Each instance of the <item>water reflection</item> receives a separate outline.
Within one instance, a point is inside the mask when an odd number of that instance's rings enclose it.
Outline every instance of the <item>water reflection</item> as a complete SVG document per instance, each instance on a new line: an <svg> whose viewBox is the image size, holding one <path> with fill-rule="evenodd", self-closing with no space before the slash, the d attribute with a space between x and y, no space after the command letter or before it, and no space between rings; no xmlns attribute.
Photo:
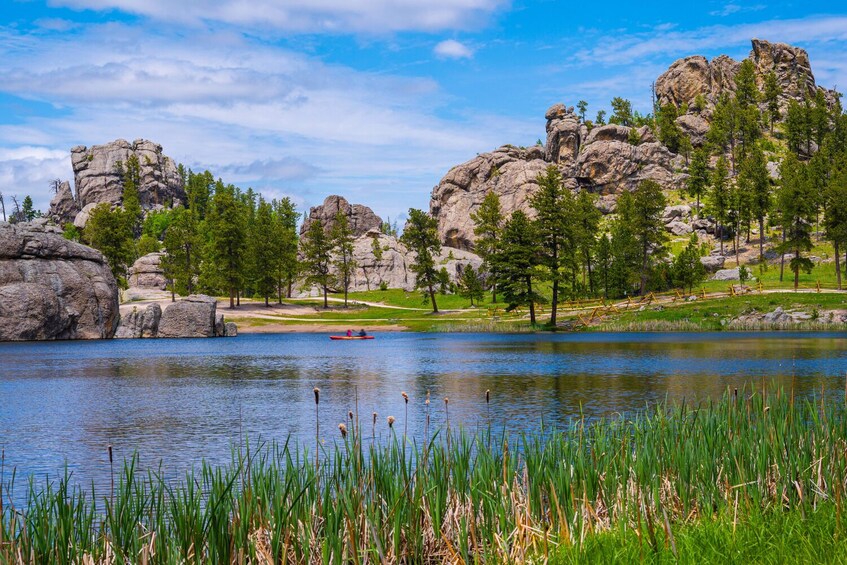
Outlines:
<svg viewBox="0 0 847 565"><path fill-rule="evenodd" d="M105 445L112 444L119 459L137 451L144 467L162 466L170 474L179 475L198 461L228 462L231 448L246 437L282 440L289 436L310 445L314 434L313 386L321 387L321 434L326 441L336 441L336 425L358 406L364 428L370 432L371 412L378 412L377 434L387 434L386 416L396 416L398 430L405 426L402 390L410 394L409 433L422 438L425 418L423 399L431 391L433 426L444 422L444 397L450 397L450 421L472 427L486 424L485 390L492 390L491 420L514 431L536 429L541 423L563 426L581 411L590 418L637 410L663 399L696 401L720 395L727 387L758 387L763 376L790 386L794 374L798 394L842 394L847 363L845 334L724 334L433 335L413 334L381 335L373 342L329 342L324 335L245 335L233 340L151 340L74 343L0 344L0 447L6 450L6 466L15 466L20 474L53 475L66 463L84 483L109 477Z"/></svg>

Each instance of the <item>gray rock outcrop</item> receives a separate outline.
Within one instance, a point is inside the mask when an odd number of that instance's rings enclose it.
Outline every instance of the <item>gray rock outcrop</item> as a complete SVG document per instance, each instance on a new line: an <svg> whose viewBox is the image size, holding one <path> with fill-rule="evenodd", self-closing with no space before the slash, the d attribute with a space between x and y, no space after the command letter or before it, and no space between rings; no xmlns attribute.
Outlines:
<svg viewBox="0 0 847 565"><path fill-rule="evenodd" d="M216 337L216 298L204 295L191 295L181 300L169 305L162 314L158 329L158 337L184 338L195 337Z"/></svg>
<svg viewBox="0 0 847 565"><path fill-rule="evenodd" d="M166 253L155 252L143 256L137 259L128 271L128 285L132 288L145 288L161 290L166 290L167 286L167 282L160 262Z"/></svg>
<svg viewBox="0 0 847 565"><path fill-rule="evenodd" d="M158 334L158 328L162 314L162 310L158 303L152 303L146 307L144 311L140 311L135 307L128 313L122 316L119 326L115 334L114 338L155 338Z"/></svg>
<svg viewBox="0 0 847 565"><path fill-rule="evenodd" d="M25 223L13 225L0 222L0 341L76 339L101 339L113 337L118 324L119 312L117 284L102 254L95 250L64 238L59 230Z"/></svg>
<svg viewBox="0 0 847 565"><path fill-rule="evenodd" d="M660 105L671 104L677 107L684 105L692 106L698 95L702 95L707 103L714 104L722 93L733 93L735 89L734 78L738 71L740 63L724 55L709 61L704 57L698 55L684 58L676 61L655 81L655 88L657 100Z"/></svg>
<svg viewBox="0 0 847 565"><path fill-rule="evenodd" d="M326 230L330 230L334 224L337 215L339 211L347 216L350 228L355 236L361 236L373 229L379 230L382 224L382 219L373 212L371 208L360 204L351 205L345 198L335 195L329 195L321 205L311 208L300 229L301 235L306 233L312 221L320 220Z"/></svg>
<svg viewBox="0 0 847 565"><path fill-rule="evenodd" d="M708 273L714 273L722 269L725 263L725 257L718 255L709 255L711 256L700 257L700 261L703 265Z"/></svg>
<svg viewBox="0 0 847 565"><path fill-rule="evenodd" d="M139 164L139 197L142 208L148 209L167 203L175 204L185 200L183 181L173 160L164 155L161 146L148 140L137 140L131 143L121 139L109 143L90 147L78 146L71 149L71 159L74 175L77 205L82 211L90 204L108 203L119 206L123 199L123 180L118 165L127 163L131 156L135 156Z"/></svg>
<svg viewBox="0 0 847 565"><path fill-rule="evenodd" d="M80 207L72 191L68 181L63 181L58 184L56 193L51 201L47 215L59 225L63 225L66 223L73 222L77 215L80 211Z"/></svg>

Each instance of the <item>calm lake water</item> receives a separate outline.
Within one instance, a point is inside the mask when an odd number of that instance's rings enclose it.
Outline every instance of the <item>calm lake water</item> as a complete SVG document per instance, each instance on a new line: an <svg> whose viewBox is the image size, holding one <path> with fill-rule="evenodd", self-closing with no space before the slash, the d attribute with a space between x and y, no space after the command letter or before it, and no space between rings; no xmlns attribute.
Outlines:
<svg viewBox="0 0 847 565"><path fill-rule="evenodd" d="M112 444L118 460L138 452L142 468L161 467L176 477L201 460L228 464L232 448L245 438L283 441L288 437L310 446L315 438L314 386L321 387L320 436L329 443L338 437L337 426L356 405L368 436L372 412L378 412L377 435L387 435L386 416L393 415L402 434L405 416L401 391L409 393L409 434L423 437L425 393L431 391L433 427L444 423L444 397L449 397L449 422L471 428L487 423L485 391L491 389L490 417L494 426L520 432L548 425L563 426L581 411L591 418L635 411L665 398L693 400L719 396L728 387L759 386L763 376L789 386L795 374L798 395L819 394L822 386L832 395L843 395L847 358L847 333L576 334L538 335L397 333L362 342L330 342L324 334L243 335L235 339L157 340L0 344L0 446L5 452L6 479L10 468L16 466L19 476L55 477L67 465L79 482L108 484L107 445Z"/></svg>

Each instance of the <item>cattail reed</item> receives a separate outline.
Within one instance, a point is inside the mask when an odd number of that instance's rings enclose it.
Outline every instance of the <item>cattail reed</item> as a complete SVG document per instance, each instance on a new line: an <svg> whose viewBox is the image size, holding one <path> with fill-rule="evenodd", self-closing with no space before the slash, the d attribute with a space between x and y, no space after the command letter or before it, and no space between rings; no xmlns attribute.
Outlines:
<svg viewBox="0 0 847 565"><path fill-rule="evenodd" d="M408 419L408 409L409 397L407 393L404 391L400 393L404 400L405 405L404 428L404 442L407 437Z"/></svg>
<svg viewBox="0 0 847 565"><path fill-rule="evenodd" d="M375 440L375 428L377 420L378 414L374 411L372 415L372 439Z"/></svg>
<svg viewBox="0 0 847 565"><path fill-rule="evenodd" d="M113 449L111 444L107 445L110 468L110 499L112 508L114 508L114 478L113 455Z"/></svg>
<svg viewBox="0 0 847 565"><path fill-rule="evenodd" d="M395 421L395 417L393 416L388 416L387 421L388 424L390 429L393 429L393 425Z"/></svg>
<svg viewBox="0 0 847 565"><path fill-rule="evenodd" d="M346 439L347 433L348 433L347 426L343 423L338 423L338 428L340 432L343 439Z"/></svg>
<svg viewBox="0 0 847 565"><path fill-rule="evenodd" d="M319 412L320 390L317 386L313 390L315 402L315 419L316 423L315 446L315 465L317 469L319 466Z"/></svg>

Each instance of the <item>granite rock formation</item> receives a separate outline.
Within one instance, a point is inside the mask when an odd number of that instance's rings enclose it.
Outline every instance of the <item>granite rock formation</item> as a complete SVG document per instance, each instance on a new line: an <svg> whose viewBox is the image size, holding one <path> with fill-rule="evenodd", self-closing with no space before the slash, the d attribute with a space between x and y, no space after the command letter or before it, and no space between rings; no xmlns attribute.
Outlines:
<svg viewBox="0 0 847 565"><path fill-rule="evenodd" d="M371 208L360 204L351 205L345 198L335 195L330 195L324 201L322 205L310 208L309 214L301 226L300 231L301 235L306 233L311 223L319 219L326 230L330 230L339 211L346 215L354 236L361 236L373 229L379 230L382 224L382 219L373 212Z"/></svg>
<svg viewBox="0 0 847 565"><path fill-rule="evenodd" d="M98 339L111 338L114 334L119 320L118 290L116 282L101 252L63 238L59 229L23 223L14 225L0 223L0 341L75 339Z"/></svg>
<svg viewBox="0 0 847 565"><path fill-rule="evenodd" d="M161 264L162 259L166 253L158 252L154 252L143 256L137 259L133 264L128 271L128 286L134 288L145 288L161 290L166 290L167 286L167 282Z"/></svg>
<svg viewBox="0 0 847 565"><path fill-rule="evenodd" d="M50 203L49 210L47 216L53 219L59 225L63 225L66 223L73 222L77 215L82 210L75 198L68 181L63 181L58 184L56 193Z"/></svg>
<svg viewBox="0 0 847 565"><path fill-rule="evenodd" d="M114 338L153 338L158 336L158 328L162 314L162 310L158 303L151 303L143 312L134 307L129 313L122 315L120 324L115 334Z"/></svg>
<svg viewBox="0 0 847 565"><path fill-rule="evenodd" d="M216 308L217 302L214 297L203 295L191 295L179 301L171 304L164 311L159 322L157 334L158 337L184 338L191 337L213 337L217 336L216 325Z"/></svg>
<svg viewBox="0 0 847 565"><path fill-rule="evenodd" d="M59 222L74 220L75 225L84 225L86 217L78 217L87 207L105 202L117 206L123 202L123 180L117 164L126 163L132 155L138 159L140 171L139 196L142 208L149 209L167 203L175 204L185 200L183 181L173 160L164 155L161 146L148 140L137 140L131 143L121 139L109 143L90 147L78 146L71 149L71 161L74 172L75 195L60 189L47 214ZM69 219L69 210L78 210L77 216Z"/></svg>

